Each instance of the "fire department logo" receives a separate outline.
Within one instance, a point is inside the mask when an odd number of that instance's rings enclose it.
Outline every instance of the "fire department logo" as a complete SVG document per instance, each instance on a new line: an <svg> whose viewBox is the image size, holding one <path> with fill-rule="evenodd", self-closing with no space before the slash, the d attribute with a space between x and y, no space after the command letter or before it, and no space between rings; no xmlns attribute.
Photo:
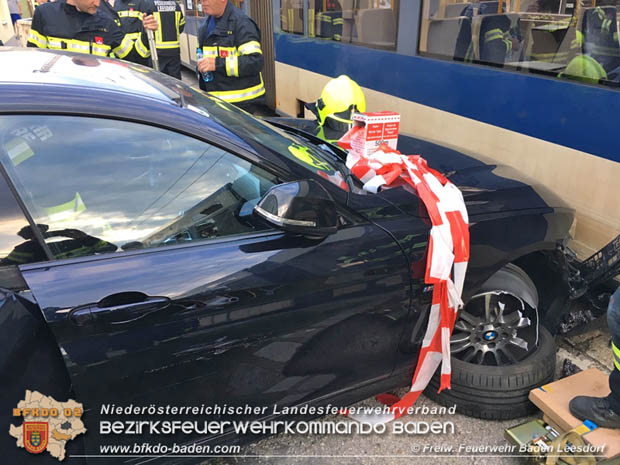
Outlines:
<svg viewBox="0 0 620 465"><path fill-rule="evenodd" d="M27 451L35 454L43 452L46 448L48 444L48 434L49 428L47 422L23 422L23 428L24 446Z"/></svg>
<svg viewBox="0 0 620 465"><path fill-rule="evenodd" d="M98 36L95 36L94 40L96 44L101 45L103 44L103 38Z"/></svg>
<svg viewBox="0 0 620 465"><path fill-rule="evenodd" d="M228 51L222 50L220 52L220 57L224 58L228 57Z"/></svg>
<svg viewBox="0 0 620 465"><path fill-rule="evenodd" d="M24 397L13 410L13 418L23 418L23 423L18 426L11 423L9 427L9 435L16 439L16 446L26 449L29 453L38 454L45 451L60 461L64 460L66 455L66 444L77 436L86 432L82 419L83 405L70 399L65 402L58 402L53 398L34 391L27 390Z"/></svg>

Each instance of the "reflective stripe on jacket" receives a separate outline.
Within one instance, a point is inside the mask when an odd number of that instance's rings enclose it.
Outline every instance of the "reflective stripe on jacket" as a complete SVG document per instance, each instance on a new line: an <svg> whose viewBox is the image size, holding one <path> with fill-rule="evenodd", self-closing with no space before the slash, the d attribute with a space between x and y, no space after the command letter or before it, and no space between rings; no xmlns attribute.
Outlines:
<svg viewBox="0 0 620 465"><path fill-rule="evenodd" d="M231 103L241 103L254 102L266 93L261 73L264 63L260 42L260 33L254 21L239 10L229 1L224 14L217 21L215 28L207 38L207 17L198 34L199 46L203 51L204 57L216 57L216 68L213 81L206 83L200 79L200 87L211 94Z"/></svg>
<svg viewBox="0 0 620 465"><path fill-rule="evenodd" d="M127 56L133 47L132 39L124 36L122 30L109 16L99 11L94 16L87 13L79 12L75 7L64 2L60 1L53 3L45 3L36 8L33 18L27 45L33 47L70 51L101 56L115 56L122 59Z"/></svg>

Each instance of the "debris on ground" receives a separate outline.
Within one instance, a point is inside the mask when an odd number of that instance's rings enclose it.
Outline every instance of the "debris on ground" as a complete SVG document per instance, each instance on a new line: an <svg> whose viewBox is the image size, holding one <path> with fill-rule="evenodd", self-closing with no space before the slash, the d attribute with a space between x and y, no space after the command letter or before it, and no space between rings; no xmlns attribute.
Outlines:
<svg viewBox="0 0 620 465"><path fill-rule="evenodd" d="M564 315L562 322L560 324L560 334L566 334L578 328L586 325L593 321L597 318L589 308L585 310L581 309L580 310L572 311Z"/></svg>
<svg viewBox="0 0 620 465"><path fill-rule="evenodd" d="M562 366L562 367L559 378L560 379L573 375L582 371L582 369L573 363L568 359L564 359Z"/></svg>

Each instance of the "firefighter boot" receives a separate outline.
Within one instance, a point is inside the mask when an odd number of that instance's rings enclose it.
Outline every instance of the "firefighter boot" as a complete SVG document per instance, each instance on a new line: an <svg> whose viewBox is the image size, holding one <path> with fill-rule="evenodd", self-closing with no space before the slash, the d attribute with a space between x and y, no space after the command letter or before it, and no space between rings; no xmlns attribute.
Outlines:
<svg viewBox="0 0 620 465"><path fill-rule="evenodd" d="M583 396L578 396L570 401L569 406L570 412L577 418L581 420L590 420L600 427L607 428L620 428L620 412L614 411L611 407L611 403L607 397L602 398Z"/></svg>

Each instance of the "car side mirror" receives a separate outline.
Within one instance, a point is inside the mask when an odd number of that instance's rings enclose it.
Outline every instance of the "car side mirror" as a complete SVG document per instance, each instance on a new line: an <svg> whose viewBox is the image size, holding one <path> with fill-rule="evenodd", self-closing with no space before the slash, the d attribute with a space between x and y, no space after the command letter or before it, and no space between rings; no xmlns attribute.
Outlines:
<svg viewBox="0 0 620 465"><path fill-rule="evenodd" d="M273 187L263 196L254 209L255 213L275 227L284 231L309 236L324 236L336 233L338 228L338 217L334 200L325 188L317 182L312 180L303 180L281 184Z"/></svg>

